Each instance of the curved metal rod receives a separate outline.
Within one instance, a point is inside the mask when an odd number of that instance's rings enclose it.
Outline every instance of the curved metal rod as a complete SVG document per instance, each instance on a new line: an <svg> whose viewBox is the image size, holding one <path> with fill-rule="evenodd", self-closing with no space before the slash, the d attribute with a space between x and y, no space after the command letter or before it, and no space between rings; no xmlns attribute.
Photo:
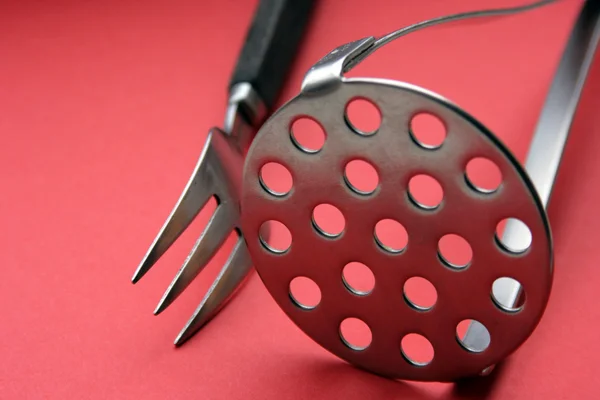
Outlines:
<svg viewBox="0 0 600 400"><path fill-rule="evenodd" d="M481 17L487 17L511 15L531 10L554 3L560 0L542 0L534 3L520 6L512 7L472 11L438 17L413 24L390 33L378 39L367 49L355 58L344 67L344 72L347 72L374 52L394 40L411 33L425 28L446 23Z"/></svg>

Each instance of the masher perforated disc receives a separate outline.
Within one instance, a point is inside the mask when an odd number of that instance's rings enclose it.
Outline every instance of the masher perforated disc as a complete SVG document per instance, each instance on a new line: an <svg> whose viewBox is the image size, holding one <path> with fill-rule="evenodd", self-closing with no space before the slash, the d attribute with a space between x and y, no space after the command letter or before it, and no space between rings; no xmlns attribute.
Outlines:
<svg viewBox="0 0 600 400"><path fill-rule="evenodd" d="M297 96L271 117L258 133L247 156L243 177L242 212L243 232L258 273L273 298L297 326L328 351L357 366L388 377L419 380L449 381L478 373L502 360L529 337L543 314L550 293L552 278L551 236L546 215L529 178L510 152L480 123L453 104L435 94L405 83L368 79L348 79L325 91ZM375 132L359 132L346 117L346 107L357 98L368 101L378 109L381 121ZM423 112L437 117L445 126L445 138L434 145L423 144L411 129L412 119ZM467 166L473 159L484 159L494 164L501 174L501 184L489 190L480 189L466 174ZM292 124L303 117L319 124L326 136L321 148L308 149L292 134ZM346 166L355 159L368 163L376 173L376 186L365 189L354 186L346 173ZM289 190L272 190L261 176L263 166L274 163L290 172L293 182ZM406 295L405 284L414 277L427 281L436 291L433 304L419 305ZM291 237L290 247L279 249L260 237L261 226L274 220L286 227ZM399 249L388 246L375 234L379 221L392 221L405 229L406 241ZM462 265L448 259L440 249L441 241L450 235L468 244L471 257ZM360 263L371 271L374 282L367 290L356 290L343 275L348 263ZM432 204L411 192L412 178L424 176L438 183L442 200ZM341 232L325 232L312 214L322 204L344 216ZM424 361L413 358L403 347L404 338L416 335L430 345L433 356ZM318 287L319 296L313 304L303 304L292 288L296 278L308 280ZM344 336L344 321L362 321L369 331L367 339L357 345ZM516 282L521 283L524 301L517 301L515 293L505 293ZM498 237L497 228L508 218L511 232ZM465 337L460 326L470 320L473 338ZM528 236L531 240L522 248L518 248Z"/></svg>

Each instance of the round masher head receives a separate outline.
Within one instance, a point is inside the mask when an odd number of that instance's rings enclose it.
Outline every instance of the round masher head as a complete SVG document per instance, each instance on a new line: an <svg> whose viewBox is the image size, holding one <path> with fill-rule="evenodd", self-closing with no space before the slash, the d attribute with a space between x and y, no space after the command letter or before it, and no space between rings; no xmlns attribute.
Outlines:
<svg viewBox="0 0 600 400"><path fill-rule="evenodd" d="M259 131L246 157L242 191L242 229L257 271L275 301L301 330L330 352L355 365L381 375L409 380L450 381L476 374L502 360L521 345L531 334L544 312L551 288L553 267L551 235L546 213L527 174L505 146L483 125L454 104L433 93L405 83L371 79L345 79L338 85L318 93L300 94L275 113ZM368 132L359 129L347 111L354 101L366 101L378 110L379 125ZM415 119L424 114L434 116L442 123L445 135L429 143L415 131ZM468 172L472 161L482 160L493 166L501 178L495 187L482 187ZM307 142L294 131L294 125L304 120L317 125L324 135L320 141ZM291 177L289 187L272 188L263 171L273 165ZM412 298L408 284L420 279L420 288L434 294L423 302ZM351 264L366 271L367 280L355 286L347 274ZM452 259L452 248L443 247L448 237L455 246L465 246L467 257L457 261ZM408 338L419 339L429 351L414 356L406 345ZM372 178L351 177L352 162L364 163ZM303 280L315 288L307 300L294 291L296 283ZM429 180L437 188L423 197L415 183L419 179ZM324 208L337 215L338 226L327 226L319 214ZM348 325L362 326L366 333L354 342ZM292 239L287 243L275 243L279 225ZM265 224L273 224L275 236L271 239L260 238ZM387 233L378 234L382 224L390 227Z"/></svg>

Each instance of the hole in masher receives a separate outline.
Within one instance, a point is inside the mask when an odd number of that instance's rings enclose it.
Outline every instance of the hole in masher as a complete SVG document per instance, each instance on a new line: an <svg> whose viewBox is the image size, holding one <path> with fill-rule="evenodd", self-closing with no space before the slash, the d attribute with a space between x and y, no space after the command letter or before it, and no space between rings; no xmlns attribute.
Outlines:
<svg viewBox="0 0 600 400"><path fill-rule="evenodd" d="M409 363L415 366L422 367L428 365L434 359L434 349L430 341L422 335L414 333L410 333L403 337L400 345L402 354Z"/></svg>
<svg viewBox="0 0 600 400"><path fill-rule="evenodd" d="M507 277L502 277L494 280L492 287L492 298L495 304L506 312L519 312L523 307L526 300L526 293L520 282L513 278Z"/></svg>
<svg viewBox="0 0 600 400"><path fill-rule="evenodd" d="M343 232L345 225L345 218L341 211L336 207L330 204L325 203L317 205L314 209L312 218L313 224L318 231L325 236L333 238L338 236Z"/></svg>
<svg viewBox="0 0 600 400"><path fill-rule="evenodd" d="M406 248L408 241L408 233L402 224L392 219L383 219L376 223L374 235L376 242L382 249L392 253L398 253L402 251Z"/></svg>
<svg viewBox="0 0 600 400"><path fill-rule="evenodd" d="M275 196L284 196L292 189L293 181L290 171L282 164L275 162L269 162L261 167L259 178L262 187L269 193Z"/></svg>
<svg viewBox="0 0 600 400"><path fill-rule="evenodd" d="M456 336L459 343L465 350L475 353L480 353L484 351L489 347L491 340L490 334L487 328L483 324L476 320L470 319L464 319L456 326ZM466 335L468 331L470 335Z"/></svg>
<svg viewBox="0 0 600 400"><path fill-rule="evenodd" d="M345 345L354 350L359 351L365 350L372 342L372 333L368 325L363 321L357 318L351 317L343 320L339 329L340 338Z"/></svg>
<svg viewBox="0 0 600 400"><path fill-rule="evenodd" d="M445 125L440 118L432 114L423 112L415 115L411 120L410 125L410 134L415 142L424 148L429 149L435 149L440 147L443 143L446 137L446 129Z"/></svg>
<svg viewBox="0 0 600 400"><path fill-rule="evenodd" d="M414 204L421 208L429 210L437 208L441 203L443 199L443 189L439 182L434 178L425 174L420 174L412 177L409 182L408 187L408 193L410 198Z"/></svg>
<svg viewBox="0 0 600 400"><path fill-rule="evenodd" d="M292 142L301 150L307 153L315 153L321 150L324 145L326 138L325 132L322 126L314 119L307 117L299 117L291 124L290 134Z"/></svg>
<svg viewBox="0 0 600 400"><path fill-rule="evenodd" d="M377 132L381 124L381 114L379 109L372 101L362 98L354 98L347 104L345 112L345 119L352 130L361 135L371 135Z"/></svg>
<svg viewBox="0 0 600 400"><path fill-rule="evenodd" d="M321 302L321 292L319 287L312 279L302 276L294 278L290 283L289 288L290 299L300 308L308 310L313 309Z"/></svg>
<svg viewBox="0 0 600 400"><path fill-rule="evenodd" d="M342 277L344 285L353 293L359 295L367 295L373 291L375 284L375 278L371 269L364 264L359 262L351 262L346 264L342 272Z"/></svg>
<svg viewBox="0 0 600 400"><path fill-rule="evenodd" d="M507 218L499 222L496 228L496 239L502 248L508 252L517 254L522 253L530 248L532 241L532 235L530 230L527 225L520 220L515 218Z"/></svg>
<svg viewBox="0 0 600 400"><path fill-rule="evenodd" d="M457 269L461 269L467 267L472 260L473 254L471 246L466 239L456 234L445 234L438 242L438 253L440 257L445 263L448 266Z"/></svg>
<svg viewBox="0 0 600 400"><path fill-rule="evenodd" d="M370 194L374 192L379 183L379 178L375 167L368 162L363 160L356 159L347 163L344 170L344 177L346 182L351 189L360 194Z"/></svg>
<svg viewBox="0 0 600 400"><path fill-rule="evenodd" d="M419 277L411 277L405 282L403 290L404 298L409 305L418 310L425 311L431 309L435 304L437 300L437 292L433 284L425 278Z"/></svg>
<svg viewBox="0 0 600 400"><path fill-rule="evenodd" d="M491 193L497 190L502 182L502 175L500 169L495 163L488 159L483 157L475 157L468 162L466 168L466 178L472 187L478 191L484 193Z"/></svg>
<svg viewBox="0 0 600 400"><path fill-rule="evenodd" d="M281 222L274 220L269 220L262 224L259 229L259 239L262 245L268 250L274 253L278 253L278 254L286 252L291 246L292 240L292 235L288 228Z"/></svg>

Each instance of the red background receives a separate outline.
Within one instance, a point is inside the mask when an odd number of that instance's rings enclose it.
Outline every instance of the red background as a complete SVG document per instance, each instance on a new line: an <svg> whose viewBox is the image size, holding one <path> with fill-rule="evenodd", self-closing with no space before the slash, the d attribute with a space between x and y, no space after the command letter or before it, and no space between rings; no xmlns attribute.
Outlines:
<svg viewBox="0 0 600 400"><path fill-rule="evenodd" d="M600 130L597 102L587 102L578 114L549 211L556 244L555 284L546 315L532 337L490 378L457 384L420 384L390 381L356 370L318 347L282 314L255 274L233 302L197 336L177 350L170 343L196 306L226 255L222 255L160 318L152 315L153 308L210 214L205 211L179 244L136 287L130 284L131 275L180 193L200 153L208 128L222 123L229 77L257 1L40 1L2 2L0 6L0 244L0 399L141 398L275 399L336 398L444 399L451 398L596 398L599 379L595 366L600 365L600 344L596 330L600 314L595 304L600 273L596 262L599 215L596 205ZM416 33L384 48L350 74L398 79L421 85L452 99L486 124L523 160L548 87L581 1L569 0L527 14L456 24ZM478 0L385 1L321 0L280 101L293 97L308 66L337 45L368 35L379 35L425 18L482 7ZM600 72L588 82L587 93L600 91ZM487 0L486 7L516 5L523 1Z"/></svg>

